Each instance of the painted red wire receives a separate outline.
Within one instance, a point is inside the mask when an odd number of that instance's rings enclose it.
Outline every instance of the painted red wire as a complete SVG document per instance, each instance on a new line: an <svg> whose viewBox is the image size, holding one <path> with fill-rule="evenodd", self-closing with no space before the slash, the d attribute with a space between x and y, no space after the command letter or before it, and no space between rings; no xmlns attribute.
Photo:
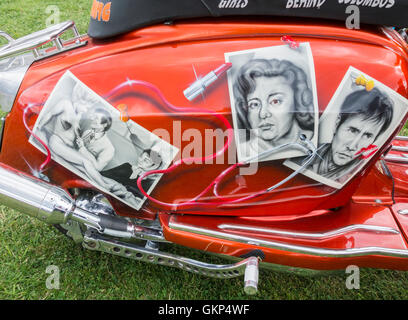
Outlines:
<svg viewBox="0 0 408 320"><path fill-rule="evenodd" d="M262 190L244 197L232 199L227 199L219 195L216 190L217 185L223 180L225 176L238 167L245 165L244 163L238 163L231 166L222 172L199 194L195 197L187 201L177 204L164 202L154 198L147 194L143 188L141 183L144 178L154 174L164 174L169 173L181 165L187 163L203 163L216 158L226 152L230 145L233 137L233 133L232 128L228 120L223 116L211 110L205 109L179 107L173 105L166 99L158 88L152 84L148 82L140 80L128 80L109 92L105 97L106 99L117 93L124 87L133 85L146 87L156 93L165 106L176 112L202 112L210 114L222 121L227 128L228 132L227 141L221 149L215 153L204 157L183 158L177 161L167 169L149 171L141 175L137 181L137 185L143 195L153 202L160 205L172 208L192 205L213 206L236 203L252 199L266 193L267 189ZM47 164L51 161L51 152L47 145L29 128L26 119L28 111L33 107L40 106L42 104L35 104L25 107L23 113L23 122L28 132L46 149L47 157L40 167L40 172L42 172ZM197 200L207 193L212 188L214 188L214 195L222 201L214 202L199 202Z"/></svg>
<svg viewBox="0 0 408 320"><path fill-rule="evenodd" d="M233 133L232 128L228 120L223 116L211 110L204 109L180 107L172 105L163 95L159 89L151 83L139 80L129 80L119 85L109 92L104 98L108 98L115 94L124 87L133 85L145 87L156 93L165 106L176 112L204 112L212 115L222 121L227 128L228 132L228 138L222 149L211 155L204 157L181 159L168 168L160 170L155 170L146 172L139 177L137 181L137 185L143 195L153 202L163 206L172 208L192 205L209 206L219 206L219 205L236 203L252 199L266 193L267 189L262 190L244 197L230 199L220 196L215 192L214 193L217 198L221 200L217 202L202 202L196 201L205 194L212 188L216 191L216 187L226 175L236 168L244 165L244 163L238 163L231 166L222 172L199 194L195 197L187 201L180 203L169 203L161 201L150 196L142 187L142 180L147 177L154 174L164 174L169 173L175 169L183 163L199 161L202 163L208 160L214 159L220 155L224 154L230 145L233 137Z"/></svg>

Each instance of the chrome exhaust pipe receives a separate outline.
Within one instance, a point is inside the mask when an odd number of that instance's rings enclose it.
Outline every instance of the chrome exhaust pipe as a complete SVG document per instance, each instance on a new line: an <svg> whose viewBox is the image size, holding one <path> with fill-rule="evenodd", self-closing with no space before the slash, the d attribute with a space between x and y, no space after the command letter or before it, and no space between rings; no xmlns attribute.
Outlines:
<svg viewBox="0 0 408 320"><path fill-rule="evenodd" d="M62 189L31 176L16 170L4 164L0 163L0 202L9 207L22 212L49 224L61 224L66 222L69 215L75 208L74 202L70 195Z"/></svg>
<svg viewBox="0 0 408 320"><path fill-rule="evenodd" d="M88 249L102 251L138 260L175 267L188 271L218 278L231 278L239 276L245 273L245 293L250 294L256 294L258 285L258 257L251 257L231 265L214 265L162 252L146 247L140 247L132 243L121 242L110 238L112 236L116 238L130 238L166 242L161 231L138 226L121 217L103 214L99 215L77 207L75 201L66 191L61 188L0 163L0 202L9 207L27 214L49 224L64 224L70 220L78 222L93 228L95 230L87 230L84 236L83 246ZM110 237L102 237L99 233Z"/></svg>
<svg viewBox="0 0 408 320"><path fill-rule="evenodd" d="M61 188L14 169L0 162L0 202L6 206L31 216L49 224L65 224L67 221L72 220L96 229L99 233L121 238L132 238L146 240L161 241L165 241L161 232L132 224L127 220L119 216L103 215L99 215L88 211L76 206L75 201L65 190Z"/></svg>

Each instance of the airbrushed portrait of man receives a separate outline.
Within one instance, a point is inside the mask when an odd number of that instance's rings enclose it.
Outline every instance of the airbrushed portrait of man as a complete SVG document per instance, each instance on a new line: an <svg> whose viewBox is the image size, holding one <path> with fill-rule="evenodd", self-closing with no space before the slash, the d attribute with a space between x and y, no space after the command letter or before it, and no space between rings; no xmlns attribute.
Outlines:
<svg viewBox="0 0 408 320"><path fill-rule="evenodd" d="M377 137L388 129L393 117L393 102L385 93L376 88L369 91L363 89L354 92L348 95L341 106L340 111L335 124L336 128L331 143L326 143L319 147L319 156L316 157L311 169L318 174L322 176L333 180L337 180L346 175L361 161L366 153L377 149L376 141Z"/></svg>
<svg viewBox="0 0 408 320"><path fill-rule="evenodd" d="M284 165L294 170L300 170L301 174L321 183L339 190L361 171L361 170L384 145L395 131L407 113L408 105L408 100L390 88L359 70L350 66L319 120L319 136L317 152L311 162L305 157L285 160Z"/></svg>

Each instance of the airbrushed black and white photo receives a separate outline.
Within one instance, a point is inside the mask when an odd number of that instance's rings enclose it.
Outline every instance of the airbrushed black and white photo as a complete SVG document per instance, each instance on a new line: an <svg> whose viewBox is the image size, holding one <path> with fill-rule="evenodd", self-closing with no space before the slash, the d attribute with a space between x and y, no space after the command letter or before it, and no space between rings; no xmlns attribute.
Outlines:
<svg viewBox="0 0 408 320"><path fill-rule="evenodd" d="M58 82L41 111L35 124L33 131L50 149L52 159L104 192L120 200L134 209L139 210L146 199L137 186L137 180L144 172L167 168L178 153L178 149L129 119L124 120L119 111L85 85L68 70ZM149 195L160 179L161 175L151 175L142 181L142 187ZM31 135L29 142L46 154L45 148Z"/></svg>
<svg viewBox="0 0 408 320"><path fill-rule="evenodd" d="M226 62L232 62L232 67L228 72L228 82L234 128L235 137L239 162L256 162L290 158L305 155L302 151L292 146L288 148L281 148L285 145L299 142L302 135L312 141L316 146L318 131L318 107L314 65L312 53L309 43L301 43L298 48L292 48L288 45L276 46L236 52L225 53Z"/></svg>
<svg viewBox="0 0 408 320"><path fill-rule="evenodd" d="M408 100L393 90L355 68L350 67L323 114L319 122L319 131L318 154L303 174L315 180L335 188L342 188L384 144L400 123L405 116L408 109ZM304 162L305 158L287 160L284 164L295 170L299 169Z"/></svg>

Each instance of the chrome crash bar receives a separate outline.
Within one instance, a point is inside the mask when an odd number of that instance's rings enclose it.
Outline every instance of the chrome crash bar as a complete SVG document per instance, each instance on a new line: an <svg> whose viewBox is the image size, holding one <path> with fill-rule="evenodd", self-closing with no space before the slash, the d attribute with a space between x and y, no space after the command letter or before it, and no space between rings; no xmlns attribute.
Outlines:
<svg viewBox="0 0 408 320"><path fill-rule="evenodd" d="M344 258L357 257L369 255L375 255L408 258L408 250L404 249L396 249L381 247L367 247L344 249L330 249L307 246L290 244L285 242L267 240L254 237L244 236L223 231L212 230L191 225L177 222L172 219L169 222L169 227L172 229L206 236L218 239L227 240L242 243L254 245L261 249L262 247L271 249L321 257L336 258ZM395 233L396 230L380 229L376 230L379 232ZM374 227L369 231L375 231ZM303 233L301 237L305 237Z"/></svg>

